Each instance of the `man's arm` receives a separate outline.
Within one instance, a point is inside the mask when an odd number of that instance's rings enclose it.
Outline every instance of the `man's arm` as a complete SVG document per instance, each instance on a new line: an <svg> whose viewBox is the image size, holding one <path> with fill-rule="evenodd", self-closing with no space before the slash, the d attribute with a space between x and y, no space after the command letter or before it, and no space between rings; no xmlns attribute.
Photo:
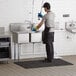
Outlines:
<svg viewBox="0 0 76 76"><path fill-rule="evenodd" d="M40 23L36 26L38 30L40 27L41 27L44 21L43 18Z"/></svg>
<svg viewBox="0 0 76 76"><path fill-rule="evenodd" d="M35 27L31 30L33 31L36 31L41 27L44 22L44 18L42 18L41 22Z"/></svg>

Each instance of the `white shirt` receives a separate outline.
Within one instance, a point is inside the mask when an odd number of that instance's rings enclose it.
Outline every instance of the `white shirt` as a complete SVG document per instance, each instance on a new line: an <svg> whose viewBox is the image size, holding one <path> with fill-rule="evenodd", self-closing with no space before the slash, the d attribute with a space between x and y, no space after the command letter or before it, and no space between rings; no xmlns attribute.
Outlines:
<svg viewBox="0 0 76 76"><path fill-rule="evenodd" d="M50 32L54 32L54 20L55 16L53 12L49 11L48 13L43 16L43 19L45 23L45 27L50 27L49 33Z"/></svg>

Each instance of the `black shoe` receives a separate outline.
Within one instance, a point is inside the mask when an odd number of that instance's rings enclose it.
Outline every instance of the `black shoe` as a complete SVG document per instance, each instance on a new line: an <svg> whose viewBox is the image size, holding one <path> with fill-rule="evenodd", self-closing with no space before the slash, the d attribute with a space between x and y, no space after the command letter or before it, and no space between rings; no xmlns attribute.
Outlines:
<svg viewBox="0 0 76 76"><path fill-rule="evenodd" d="M45 59L43 62L52 62L52 60Z"/></svg>

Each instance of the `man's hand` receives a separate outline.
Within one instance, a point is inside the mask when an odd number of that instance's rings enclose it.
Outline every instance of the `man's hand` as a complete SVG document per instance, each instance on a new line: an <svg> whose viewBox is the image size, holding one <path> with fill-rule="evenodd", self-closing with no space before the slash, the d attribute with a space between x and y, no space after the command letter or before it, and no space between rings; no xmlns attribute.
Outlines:
<svg viewBox="0 0 76 76"><path fill-rule="evenodd" d="M37 31L37 26L35 27L34 28L33 26L32 31Z"/></svg>

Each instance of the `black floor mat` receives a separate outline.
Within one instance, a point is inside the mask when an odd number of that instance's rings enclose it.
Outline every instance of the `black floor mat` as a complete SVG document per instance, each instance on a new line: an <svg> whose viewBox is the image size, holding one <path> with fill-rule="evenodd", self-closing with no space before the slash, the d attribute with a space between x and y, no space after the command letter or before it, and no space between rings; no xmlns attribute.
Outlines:
<svg viewBox="0 0 76 76"><path fill-rule="evenodd" d="M44 62L43 60L39 60L29 61L24 61L20 62L22 61L17 62L13 62L16 64L24 68L34 68L47 67L59 66L72 65L74 65L72 63L65 61L61 59L55 59L51 62Z"/></svg>

